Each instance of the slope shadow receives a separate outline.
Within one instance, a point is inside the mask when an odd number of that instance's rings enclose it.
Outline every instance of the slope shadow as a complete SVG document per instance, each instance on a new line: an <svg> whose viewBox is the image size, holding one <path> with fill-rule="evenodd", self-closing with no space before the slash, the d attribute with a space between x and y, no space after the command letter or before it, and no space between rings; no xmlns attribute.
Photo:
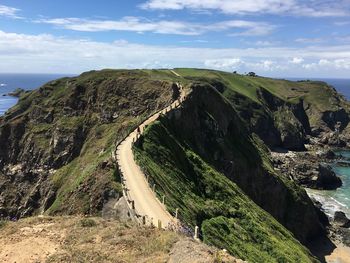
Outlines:
<svg viewBox="0 0 350 263"><path fill-rule="evenodd" d="M312 254L318 258L322 263L326 263L325 256L327 256L329 255L335 250L336 246L328 237L324 236L322 237L320 237L308 243L307 246Z"/></svg>

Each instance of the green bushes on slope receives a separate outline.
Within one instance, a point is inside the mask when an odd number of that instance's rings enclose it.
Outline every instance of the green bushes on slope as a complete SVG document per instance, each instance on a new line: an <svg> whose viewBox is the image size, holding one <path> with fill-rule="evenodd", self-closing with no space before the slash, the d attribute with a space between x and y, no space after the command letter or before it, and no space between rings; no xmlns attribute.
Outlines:
<svg viewBox="0 0 350 263"><path fill-rule="evenodd" d="M208 164L188 147L185 142L177 139L169 128L168 120L164 118L152 125L146 130L138 146L133 147L136 159L139 164L156 184L159 195L165 195L167 208L172 212L179 208L180 216L184 222L192 226L200 224L204 242L226 249L233 255L252 262L311 262L316 261L305 247L298 242L289 231L247 197L238 186Z"/></svg>

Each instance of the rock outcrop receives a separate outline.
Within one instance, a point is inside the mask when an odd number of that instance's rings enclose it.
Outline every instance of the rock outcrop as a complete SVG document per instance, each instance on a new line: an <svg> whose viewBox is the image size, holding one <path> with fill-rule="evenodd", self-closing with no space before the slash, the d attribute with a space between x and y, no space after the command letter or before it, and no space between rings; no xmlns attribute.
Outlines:
<svg viewBox="0 0 350 263"><path fill-rule="evenodd" d="M341 211L336 211L334 215L334 222L337 226L345 228L349 228L350 226L350 219L346 217L345 213Z"/></svg>
<svg viewBox="0 0 350 263"><path fill-rule="evenodd" d="M318 168L318 175L316 181L316 187L322 189L329 190L333 190L343 185L341 180L335 173L330 165L324 165L320 164Z"/></svg>
<svg viewBox="0 0 350 263"><path fill-rule="evenodd" d="M0 120L0 217L22 217L44 212L66 214L82 213L87 214L95 214L100 212L107 199L119 197L121 189L114 174L114 166L108 161L116 140L120 140L128 130L141 118L168 105L176 97L179 92L173 82L155 78L140 71L120 71L106 70L98 72L89 72L73 78L65 78L50 82L36 90L22 94L17 105L8 111Z"/></svg>

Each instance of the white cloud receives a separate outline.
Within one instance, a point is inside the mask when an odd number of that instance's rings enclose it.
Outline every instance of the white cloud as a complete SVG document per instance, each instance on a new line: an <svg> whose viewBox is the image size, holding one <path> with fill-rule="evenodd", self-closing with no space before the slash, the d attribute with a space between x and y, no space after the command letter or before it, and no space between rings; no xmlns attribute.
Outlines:
<svg viewBox="0 0 350 263"><path fill-rule="evenodd" d="M203 67L230 70L234 69L240 72L254 71L258 74L264 75L303 76L310 77L315 76L336 77L348 77L350 65L350 45L294 48L281 47L233 48L222 49L218 48L197 48L135 44L122 40L114 41L109 43L93 41L84 39L74 39L55 37L51 35L34 35L0 32L0 72L76 73L93 69L112 68L152 68L175 67ZM299 64L290 63L291 58L304 58L303 63Z"/></svg>
<svg viewBox="0 0 350 263"><path fill-rule="evenodd" d="M327 59L321 59L317 62L310 63L306 64L303 64L302 67L308 70L319 70L323 69L330 70L334 69L339 70L349 70L350 68L350 58L346 58L348 59L335 59L331 60Z"/></svg>
<svg viewBox="0 0 350 263"><path fill-rule="evenodd" d="M350 21L339 21L332 23L337 26L345 26L350 24Z"/></svg>
<svg viewBox="0 0 350 263"><path fill-rule="evenodd" d="M295 57L289 61L291 62L289 63L296 64L300 64L305 61L304 60L304 59L299 57Z"/></svg>
<svg viewBox="0 0 350 263"><path fill-rule="evenodd" d="M331 62L329 60L325 59L320 59L322 60L319 60L318 64L321 66L331 65L330 64Z"/></svg>
<svg viewBox="0 0 350 263"><path fill-rule="evenodd" d="M170 21L166 20L156 21L152 21L136 17L125 17L119 20L93 20L74 18L41 19L34 22L50 24L66 29L78 31L92 32L111 31L123 31L146 32L151 32L161 34L195 35L200 35L212 31L217 31L238 30L237 35L265 35L271 33L276 27L272 25L264 22L256 22L241 20L229 20L216 23L208 24L191 23L180 21Z"/></svg>
<svg viewBox="0 0 350 263"><path fill-rule="evenodd" d="M230 70L238 67L245 63L239 58L226 58L224 59L209 59L204 61L204 64L206 67L219 69L226 70Z"/></svg>
<svg viewBox="0 0 350 263"><path fill-rule="evenodd" d="M3 16L13 18L21 18L18 16L18 12L21 10L16 8L3 5L0 5L0 16Z"/></svg>
<svg viewBox="0 0 350 263"><path fill-rule="evenodd" d="M350 59L336 59L338 60L334 60L333 62L336 68L339 69L344 69L349 70L350 68Z"/></svg>
<svg viewBox="0 0 350 263"><path fill-rule="evenodd" d="M194 10L218 10L227 14L238 14L242 15L249 14L283 14L299 16L321 17L336 16L346 16L349 12L348 0L341 0L332 2L327 0L233 0L156 0L149 0L140 6L144 9L177 10L187 9Z"/></svg>

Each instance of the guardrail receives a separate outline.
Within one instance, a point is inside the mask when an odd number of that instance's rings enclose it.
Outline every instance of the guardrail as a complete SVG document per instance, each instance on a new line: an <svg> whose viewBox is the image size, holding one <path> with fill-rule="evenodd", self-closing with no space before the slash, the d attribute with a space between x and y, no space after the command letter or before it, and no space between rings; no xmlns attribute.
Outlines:
<svg viewBox="0 0 350 263"><path fill-rule="evenodd" d="M147 126L142 129L140 128L148 118L146 118L137 126L129 132L116 144L116 148L112 154L113 158L116 162L117 169L120 177L123 188L123 195L127 203L128 209L130 215L138 224L143 225L153 225L152 218L148 218L148 216L139 214L135 208L135 203L128 194L128 190L126 186L124 176L122 171L118 163L118 148L133 132L137 131L136 139L133 140L133 144L138 142L144 130ZM200 240L201 235L199 231L199 227L193 225L189 222L186 222L184 218L181 217L179 208L172 213L166 209L166 196L161 197L162 200L159 200L156 193L156 183L151 183L149 174L141 166L140 168L145 177L149 187L155 193L156 199L164 208L167 211L175 218L175 223L165 226L166 229L184 234L187 236L190 236L197 240ZM169 106L162 110L149 117L150 118L155 115L160 114L156 120L158 120L160 116L169 114L173 111L181 107L183 101L187 99L187 93L175 101ZM161 223L162 222L158 223L158 228L162 228ZM182 86L181 88L181 92L184 92Z"/></svg>

